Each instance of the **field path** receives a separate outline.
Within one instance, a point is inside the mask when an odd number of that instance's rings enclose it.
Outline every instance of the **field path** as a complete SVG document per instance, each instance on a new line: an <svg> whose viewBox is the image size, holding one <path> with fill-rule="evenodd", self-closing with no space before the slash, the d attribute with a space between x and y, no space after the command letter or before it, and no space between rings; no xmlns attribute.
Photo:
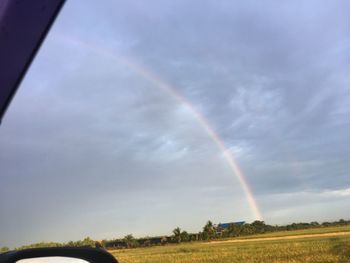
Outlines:
<svg viewBox="0 0 350 263"><path fill-rule="evenodd" d="M205 244L211 244L230 243L248 242L257 241L276 240L281 240L296 239L307 238L320 237L324 237L343 236L350 235L350 231L346 231L342 232L325 233L315 234L310 234L292 235L288 236L268 237L255 238L239 239L234 239L219 241L212 241Z"/></svg>

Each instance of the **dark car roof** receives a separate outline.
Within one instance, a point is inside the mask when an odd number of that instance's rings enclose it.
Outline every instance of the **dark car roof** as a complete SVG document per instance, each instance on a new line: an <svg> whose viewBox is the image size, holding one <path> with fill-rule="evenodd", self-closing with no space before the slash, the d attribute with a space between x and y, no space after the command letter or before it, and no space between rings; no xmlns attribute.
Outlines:
<svg viewBox="0 0 350 263"><path fill-rule="evenodd" d="M0 77L0 123L19 85L36 53L44 39L51 26L63 4L65 0L53 0L47 1L43 0L29 1L17 1L5 0L0 2L0 68L1 72Z"/></svg>

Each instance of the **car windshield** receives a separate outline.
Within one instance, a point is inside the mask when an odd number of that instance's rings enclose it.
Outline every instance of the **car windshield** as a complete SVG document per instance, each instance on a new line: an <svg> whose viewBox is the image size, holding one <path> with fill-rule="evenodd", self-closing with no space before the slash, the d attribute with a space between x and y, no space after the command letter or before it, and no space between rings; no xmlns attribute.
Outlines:
<svg viewBox="0 0 350 263"><path fill-rule="evenodd" d="M110 251L122 262L257 262L342 262L349 257L350 245L350 54L349 3L345 1L119 1L108 0L101 3L97 1L67 1L29 69L0 127L0 244L1 250L46 246L101 246ZM263 237L283 241L262 241Z"/></svg>

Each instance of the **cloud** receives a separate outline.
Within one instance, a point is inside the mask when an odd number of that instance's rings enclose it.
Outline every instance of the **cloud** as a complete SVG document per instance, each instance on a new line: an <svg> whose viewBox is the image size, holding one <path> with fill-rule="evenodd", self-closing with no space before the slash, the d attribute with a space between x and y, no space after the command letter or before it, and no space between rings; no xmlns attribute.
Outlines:
<svg viewBox="0 0 350 263"><path fill-rule="evenodd" d="M321 222L325 221L338 220L341 218L347 218L347 211L349 207L348 202L349 192L349 188L341 188L337 190L329 190L329 189L317 191L302 191L290 193L272 194L269 196L265 196L262 200L262 204L265 208L266 221L267 220L275 224L298 222L304 221L305 216L309 218L309 221L316 221ZM327 207L327 213L325 213L325 207Z"/></svg>
<svg viewBox="0 0 350 263"><path fill-rule="evenodd" d="M296 214L301 215L300 220L342 216L348 200L349 176L349 75L348 2L320 3L316 1L284 3L268 2L259 5L255 2L209 1L193 1L109 2L102 6L92 1L81 4L71 0L65 7L24 81L9 110L0 130L0 207L9 212L0 230L11 245L45 239L67 240L82 237L86 234L103 238L132 232L137 235L162 234L179 225L194 231L209 218L217 221L253 219L238 181L223 158L223 154L186 106L118 58L118 54L143 67L174 87L174 91L188 100L220 136L237 160L268 222L288 222ZM110 50L115 56L109 57L83 43ZM329 209L333 212L323 216L321 212ZM149 223L146 234L143 221ZM69 235L62 234L62 229L68 229ZM21 240L16 240L15 236L26 236ZM112 218L106 224L105 217Z"/></svg>

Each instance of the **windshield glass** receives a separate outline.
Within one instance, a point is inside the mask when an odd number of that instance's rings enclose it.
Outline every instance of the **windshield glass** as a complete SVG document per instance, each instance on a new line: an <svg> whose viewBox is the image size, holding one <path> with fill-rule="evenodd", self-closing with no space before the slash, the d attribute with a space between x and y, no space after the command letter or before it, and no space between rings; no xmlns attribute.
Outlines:
<svg viewBox="0 0 350 263"><path fill-rule="evenodd" d="M286 225L303 222L309 224L292 229L315 227L319 223L350 219L350 127L349 28L348 3L337 1L242 2L230 1L106 1L102 4L95 1L67 1L21 85L0 127L0 206L1 210L0 245L12 249L40 242L55 244L92 244L114 240L113 249L145 245L144 237L158 237L158 244L187 241L204 241L287 229ZM244 230L233 232L236 226ZM264 225L251 225L254 221Z"/></svg>

